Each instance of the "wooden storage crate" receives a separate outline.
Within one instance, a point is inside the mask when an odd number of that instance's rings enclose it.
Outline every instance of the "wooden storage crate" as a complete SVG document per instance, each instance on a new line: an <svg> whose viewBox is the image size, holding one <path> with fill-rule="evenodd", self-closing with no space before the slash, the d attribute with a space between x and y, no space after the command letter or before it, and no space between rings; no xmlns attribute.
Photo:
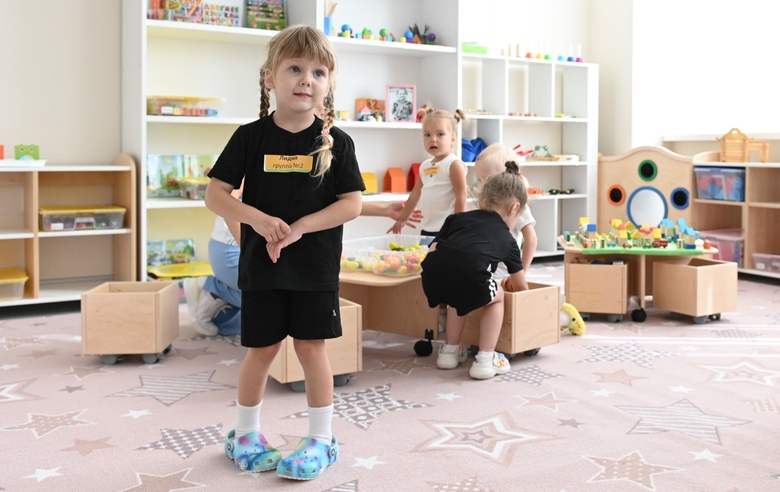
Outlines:
<svg viewBox="0 0 780 492"><path fill-rule="evenodd" d="M560 339L560 295L558 287L549 285L529 282L529 290L505 294L503 323L496 348L497 351L509 354L515 354L558 343ZM468 314L460 342L477 346L479 345L479 325L483 307Z"/></svg>
<svg viewBox="0 0 780 492"><path fill-rule="evenodd" d="M737 310L737 290L738 268L736 263L695 257L687 264L668 263L659 261L654 264L653 287L653 307L695 317L718 315L723 312Z"/></svg>
<svg viewBox="0 0 780 492"><path fill-rule="evenodd" d="M600 313L617 315L621 316L626 313L628 306L628 264L589 264L571 263L566 265L565 274L565 292L566 302L573 305L581 313Z"/></svg>
<svg viewBox="0 0 780 492"><path fill-rule="evenodd" d="M82 353L88 355L109 355L144 354L146 362L156 362L155 354L161 354L167 350L179 334L179 291L177 282L162 281L160 282L107 282L82 294L81 301L82 327ZM146 355L150 356L148 361Z"/></svg>
<svg viewBox="0 0 780 492"><path fill-rule="evenodd" d="M342 336L338 338L325 340L329 361L334 375L340 375L362 371L362 306L340 297L340 312L342 328ZM296 354L292 339L288 337L282 341L280 350L273 362L269 371L270 376L281 383L290 383L304 380L304 373Z"/></svg>

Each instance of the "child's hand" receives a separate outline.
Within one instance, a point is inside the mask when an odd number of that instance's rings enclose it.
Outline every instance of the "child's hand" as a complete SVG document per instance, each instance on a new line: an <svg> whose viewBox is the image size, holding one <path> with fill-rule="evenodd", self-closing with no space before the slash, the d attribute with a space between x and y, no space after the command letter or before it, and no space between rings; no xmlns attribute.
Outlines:
<svg viewBox="0 0 780 492"><path fill-rule="evenodd" d="M389 233L391 232L395 234L400 234L403 228L404 224L397 221L396 222L387 232Z"/></svg>
<svg viewBox="0 0 780 492"><path fill-rule="evenodd" d="M266 215L263 220L261 220L259 224L252 224L253 229L260 235L264 237L268 244L279 241L285 238L291 232L291 228L282 220L276 217L268 216Z"/></svg>
<svg viewBox="0 0 780 492"><path fill-rule="evenodd" d="M279 241L271 242L267 242L266 247L267 251L273 263L276 263L280 255L282 249L297 241L302 237L302 233L293 227L290 233L286 237Z"/></svg>
<svg viewBox="0 0 780 492"><path fill-rule="evenodd" d="M389 205L388 210L388 216L394 220L398 221L405 206L406 202L394 202ZM422 213L420 209L415 208L411 213L411 215L407 221L406 221L405 225L415 229L417 227L413 223L420 223L423 217Z"/></svg>
<svg viewBox="0 0 780 492"><path fill-rule="evenodd" d="M511 281L511 277L506 277L502 282L502 287L505 292L515 292L517 291L515 287L513 285Z"/></svg>

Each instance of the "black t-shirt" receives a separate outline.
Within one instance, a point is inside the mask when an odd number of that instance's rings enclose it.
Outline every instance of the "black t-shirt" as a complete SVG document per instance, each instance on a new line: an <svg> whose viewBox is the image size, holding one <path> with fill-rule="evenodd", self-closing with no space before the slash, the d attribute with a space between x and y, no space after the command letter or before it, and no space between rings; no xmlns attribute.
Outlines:
<svg viewBox="0 0 780 492"><path fill-rule="evenodd" d="M478 209L449 215L434 240L454 248L479 253L491 264L491 272L495 272L499 262L505 262L508 273L512 274L522 270L521 254L516 240L499 214L495 211Z"/></svg>
<svg viewBox="0 0 780 492"><path fill-rule="evenodd" d="M244 178L243 203L254 207L268 215L280 218L290 225L302 217L323 209L337 201L337 195L365 189L359 169L352 139L340 129L334 127L329 131L334 140L332 164L327 173L320 178L312 177L317 168L317 156L311 156L312 172L267 172L264 165L271 160L286 163L284 156L306 156L317 148L323 122L318 117L310 127L298 133L291 133L277 126L270 115L237 128L208 175L238 187ZM339 287L339 273L343 226L306 234L299 240L283 249L276 264L272 263L266 249L266 240L247 224L242 224L238 287L243 290L262 290L337 291Z"/></svg>

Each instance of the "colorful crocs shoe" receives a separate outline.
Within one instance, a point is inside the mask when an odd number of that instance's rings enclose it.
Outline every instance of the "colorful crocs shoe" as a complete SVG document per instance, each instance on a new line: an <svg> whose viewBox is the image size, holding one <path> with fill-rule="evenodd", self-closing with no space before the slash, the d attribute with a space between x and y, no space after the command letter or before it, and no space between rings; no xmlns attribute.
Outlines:
<svg viewBox="0 0 780 492"><path fill-rule="evenodd" d="M236 464L242 471L251 472L259 472L268 471L276 468L281 460L281 453L276 449L270 446L262 433L255 431L237 438L235 436L235 429L232 429L227 435L225 441L225 453L229 458L234 460Z"/></svg>
<svg viewBox="0 0 780 492"><path fill-rule="evenodd" d="M315 478L322 474L330 464L334 463L338 457L338 442L336 436L334 435L329 446L323 441L309 437L302 438L296 450L289 456L281 460L277 468L277 474L285 478L300 480L310 480Z"/></svg>

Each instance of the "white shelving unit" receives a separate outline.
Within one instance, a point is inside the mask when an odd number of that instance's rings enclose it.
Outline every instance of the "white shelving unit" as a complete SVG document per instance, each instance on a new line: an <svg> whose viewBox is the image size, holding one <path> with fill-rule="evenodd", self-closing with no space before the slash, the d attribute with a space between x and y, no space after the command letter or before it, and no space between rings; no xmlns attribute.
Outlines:
<svg viewBox="0 0 780 492"><path fill-rule="evenodd" d="M437 45L418 45L331 37L339 62L335 97L336 109L354 112L356 98L385 99L386 84L416 85L417 107L425 103L452 111L465 107L491 107L496 116L475 118L462 131L481 136L488 142L546 144L554 152L579 154L583 160L577 165L528 165L524 169L533 186L549 188L575 188L577 194L540 199L534 206L540 243L539 255L557 254L554 238L563 227L573 227L579 215L595 215L595 184L597 125L597 67L592 65L542 62L461 54L461 3L457 0L340 0L333 25L349 24L355 29L384 27L399 36L412 24L428 25L437 37ZM196 241L196 259L204 260L214 217L201 203L182 199L146 199L146 154L219 154L237 126L255 120L259 110L259 68L265 59L267 44L276 32L261 30L146 20L146 0L123 0L122 66L123 80L123 150L139 161L139 275L143 279L147 240L193 237ZM374 172L380 184L388 167L402 167L407 173L412 163L426 159L419 123L371 123L352 121L336 123L353 137L362 172ZM146 116L146 96L163 94L225 97L219 118ZM321 0L296 0L288 3L288 23L323 27L324 8ZM361 217L345 225L345 238L384 234L392 222L387 218ZM382 202L407 199L408 194L365 196L366 200ZM508 112L523 109L541 114L540 118L509 117ZM572 113L578 118L564 121L553 117L556 112ZM485 70L482 78L469 77L476 66ZM483 89L483 80L491 84Z"/></svg>
<svg viewBox="0 0 780 492"><path fill-rule="evenodd" d="M19 268L28 275L22 299L0 300L0 307L80 300L82 293L107 281L128 281L136 279L136 166L128 155L120 155L113 165L58 165L49 163L42 167L0 166L0 206L4 211L0 216L0 269ZM41 231L39 224L39 207L58 206L83 207L101 205L115 205L125 208L124 227L115 229Z"/></svg>

